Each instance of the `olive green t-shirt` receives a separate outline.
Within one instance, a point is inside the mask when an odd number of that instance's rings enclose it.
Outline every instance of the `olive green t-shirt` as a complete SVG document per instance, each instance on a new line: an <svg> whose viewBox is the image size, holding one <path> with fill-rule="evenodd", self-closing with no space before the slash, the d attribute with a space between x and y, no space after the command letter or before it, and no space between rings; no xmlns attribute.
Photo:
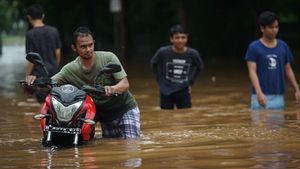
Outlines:
<svg viewBox="0 0 300 169"><path fill-rule="evenodd" d="M95 78L96 78L100 71L106 64L110 63L121 64L117 57L111 52L98 51L94 53L96 54L95 61L90 71L84 70L81 66L80 58L78 57L73 61L69 63L62 68L60 72L53 76L52 79L56 81L60 84L71 84L75 86L80 89L84 85L88 85L93 86ZM107 122L107 121L111 121L119 117L131 109L137 106L137 104L134 98L131 93L128 91L116 96L91 95L96 105L97 113L96 120ZM127 75L122 66L122 70L119 72L111 74L104 74L95 80L97 84L106 85L113 85L122 79L127 76Z"/></svg>

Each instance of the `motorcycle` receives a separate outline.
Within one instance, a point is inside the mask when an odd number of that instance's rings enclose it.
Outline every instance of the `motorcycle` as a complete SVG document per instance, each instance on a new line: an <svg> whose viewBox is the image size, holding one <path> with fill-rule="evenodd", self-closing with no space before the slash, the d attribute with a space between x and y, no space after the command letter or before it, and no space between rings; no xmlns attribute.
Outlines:
<svg viewBox="0 0 300 169"><path fill-rule="evenodd" d="M42 67L46 76L44 77L37 78L31 87L35 87L35 90L45 89L49 89L49 93L45 100L45 102L42 107L39 114L35 115L34 118L40 120L40 126L43 134L42 143L44 147L50 147L53 145L61 145L65 146L74 145L80 145L93 139L95 132L95 123L94 118L96 114L96 110L94 102L90 95L93 94L106 94L104 89L101 85L97 85L95 81L93 86L85 85L80 89L70 84L67 84L59 86L56 82L50 79L46 68L41 57L38 53L30 52L26 56L27 60L35 65ZM120 65L114 64L107 64L100 71L97 77L101 76L103 74L111 74L120 71L121 69ZM28 86L25 80L21 80L20 82L24 87L28 87Z"/></svg>

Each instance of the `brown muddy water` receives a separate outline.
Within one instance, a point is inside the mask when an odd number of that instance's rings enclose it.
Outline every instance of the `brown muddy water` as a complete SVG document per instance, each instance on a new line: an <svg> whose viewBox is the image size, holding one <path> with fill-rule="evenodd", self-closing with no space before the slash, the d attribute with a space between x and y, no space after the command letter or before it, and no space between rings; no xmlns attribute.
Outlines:
<svg viewBox="0 0 300 169"><path fill-rule="evenodd" d="M237 70L206 70L192 89L193 108L185 110L162 111L158 107L158 88L152 76L146 70L129 68L128 72L132 92L138 101L141 112L141 128L142 134L140 140L132 141L117 139L101 139L100 134L101 130L97 128L96 139L88 144L74 148L60 149L53 151L47 148L42 147L40 141L41 137L39 122L33 119L34 113L38 111L39 105L26 97L17 82L24 76L25 64L23 46L6 46L0 59L1 70L0 75L0 95L0 115L0 168L82 168L86 169L97 168L170 168L237 169L241 168L260 169L275 169L300 168L300 109L294 104L292 89L288 88L286 99L286 110L279 112L250 112L249 107L249 81L244 67Z"/></svg>

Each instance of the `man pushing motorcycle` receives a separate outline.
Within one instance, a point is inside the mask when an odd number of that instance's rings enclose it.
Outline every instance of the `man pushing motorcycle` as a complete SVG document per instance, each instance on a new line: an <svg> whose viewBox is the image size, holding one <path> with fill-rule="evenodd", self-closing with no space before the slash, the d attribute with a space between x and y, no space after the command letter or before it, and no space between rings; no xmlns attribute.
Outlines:
<svg viewBox="0 0 300 169"><path fill-rule="evenodd" d="M74 60L64 66L61 71L54 75L51 79L56 81L59 84L71 84L79 88L85 85L94 85L94 82L104 87L105 91L105 95L101 95L91 94L96 106L97 113L95 119L101 123L102 135L103 138L112 138L119 137L127 139L130 138L140 138L140 113L137 102L130 92L129 89L129 82L127 78L127 74L121 65L121 71L116 73L99 75L99 70L109 63L121 64L116 55L110 52L100 51L94 51L94 47L95 41L91 32L88 27L79 27L74 31L73 36L72 48L79 56ZM25 78L28 85L32 85L36 78L35 76L30 75Z"/></svg>

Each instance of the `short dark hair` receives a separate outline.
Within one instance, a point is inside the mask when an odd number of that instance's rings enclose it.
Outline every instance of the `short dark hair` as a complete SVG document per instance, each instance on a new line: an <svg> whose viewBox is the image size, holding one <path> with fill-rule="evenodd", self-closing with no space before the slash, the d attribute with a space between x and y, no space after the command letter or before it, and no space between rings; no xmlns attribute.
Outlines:
<svg viewBox="0 0 300 169"><path fill-rule="evenodd" d="M73 32L73 36L72 43L75 44L76 42L78 37L85 37L91 35L93 38L93 35L89 28L87 27L81 26L83 27L79 27Z"/></svg>
<svg viewBox="0 0 300 169"><path fill-rule="evenodd" d="M188 33L185 28L181 25L175 25L171 27L170 30L170 36L171 38L174 34L181 33L188 34Z"/></svg>
<svg viewBox="0 0 300 169"><path fill-rule="evenodd" d="M42 19L44 14L44 12L42 6L38 4L32 4L34 5L30 5L28 8L24 9L26 10L24 11L25 15L29 15L31 18L35 20L36 19Z"/></svg>
<svg viewBox="0 0 300 169"><path fill-rule="evenodd" d="M276 21L276 19L279 23L279 17L274 13L270 11L264 11L266 12L262 12L259 16L258 21L258 26L262 26L264 27L270 25Z"/></svg>

